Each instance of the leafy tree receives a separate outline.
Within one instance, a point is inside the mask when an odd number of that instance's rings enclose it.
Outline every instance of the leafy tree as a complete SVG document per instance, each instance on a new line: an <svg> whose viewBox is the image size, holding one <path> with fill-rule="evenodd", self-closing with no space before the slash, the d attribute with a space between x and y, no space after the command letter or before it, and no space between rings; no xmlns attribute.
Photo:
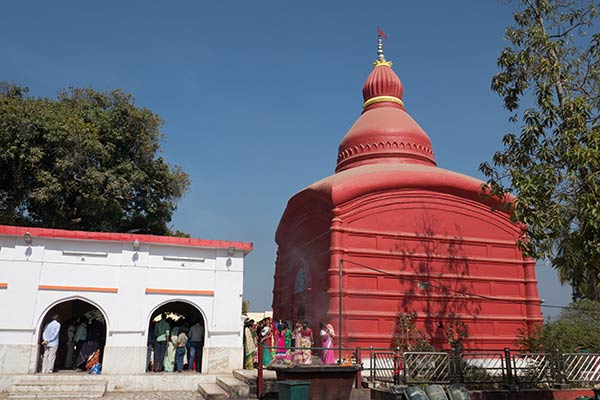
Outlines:
<svg viewBox="0 0 600 400"><path fill-rule="evenodd" d="M568 308L564 310L555 321L551 321L537 327L531 332L523 332L518 336L517 345L523 350L538 352L551 352L557 350L566 353L583 351L592 352L600 352L600 302L589 300L583 300L571 304Z"/></svg>
<svg viewBox="0 0 600 400"><path fill-rule="evenodd" d="M464 322L460 321L452 321L446 331L446 339L451 348L456 352L462 352L464 349L464 340L468 338L468 326Z"/></svg>
<svg viewBox="0 0 600 400"><path fill-rule="evenodd" d="M57 99L35 98L28 96L28 89L5 83L0 85L0 223L55 228L161 234L171 234L168 224L176 208L176 202L184 193L189 185L189 176L178 167L171 166L159 155L162 136L160 118L148 109L136 107L133 96L120 90L105 93L87 89L71 88L59 93Z"/></svg>
<svg viewBox="0 0 600 400"><path fill-rule="evenodd" d="M393 342L394 346L399 348L401 352L414 351L434 351L434 347L429 342L425 333L416 327L416 313L398 313L396 319L396 324L394 330L394 335Z"/></svg>
<svg viewBox="0 0 600 400"><path fill-rule="evenodd" d="M245 299L243 299L242 302L242 315L247 315L250 310L250 306L251 304L249 300Z"/></svg>
<svg viewBox="0 0 600 400"><path fill-rule="evenodd" d="M491 88L503 98L504 106L511 112L510 121L521 125L520 134L508 133L503 138L504 149L495 153L492 163L482 163L480 169L487 177L491 193L501 198L509 191L518 197L509 205L514 219L523 222L523 235L519 243L525 254L537 258L547 258L558 271L560 281L572 283L575 298L600 299L600 92L600 37L593 25L598 17L598 2L589 0L519 0L514 13L514 25L506 30L506 39L509 43L497 59L500 71L493 79Z"/></svg>

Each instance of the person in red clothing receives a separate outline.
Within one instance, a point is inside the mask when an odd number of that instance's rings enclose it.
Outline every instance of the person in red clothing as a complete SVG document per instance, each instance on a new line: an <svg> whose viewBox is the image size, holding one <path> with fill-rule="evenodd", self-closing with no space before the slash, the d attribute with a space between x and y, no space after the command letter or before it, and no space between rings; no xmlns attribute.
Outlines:
<svg viewBox="0 0 600 400"><path fill-rule="evenodd" d="M308 327L308 321L304 320L302 323L302 328L299 332L300 336L300 356L298 362L301 364L309 365L312 364L312 353L311 348L314 342L313 333L312 329Z"/></svg>

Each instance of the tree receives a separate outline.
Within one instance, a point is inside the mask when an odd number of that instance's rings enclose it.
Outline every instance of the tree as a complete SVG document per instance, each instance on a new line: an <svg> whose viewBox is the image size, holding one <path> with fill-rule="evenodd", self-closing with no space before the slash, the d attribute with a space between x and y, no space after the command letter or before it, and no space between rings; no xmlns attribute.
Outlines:
<svg viewBox="0 0 600 400"><path fill-rule="evenodd" d="M189 176L178 167L170 166L160 155L160 144L163 136L160 130L162 123L159 117L148 109L136 107L133 96L120 90L105 93L87 89L72 88L59 92L57 100L29 97L28 89L2 82L0 86L0 223L54 228L161 234L171 234L168 224L176 208L176 202L184 193L189 185Z"/></svg>
<svg viewBox="0 0 600 400"><path fill-rule="evenodd" d="M571 304L568 308L564 309L556 320L547 322L542 326L537 326L532 332L523 332L518 336L517 345L523 350L535 352L552 352L558 350L563 353L568 353L584 351L591 352L600 352L600 302L588 300L583 300Z"/></svg>
<svg viewBox="0 0 600 400"><path fill-rule="evenodd" d="M398 313L396 323L394 330L394 334L393 343L395 347L399 348L401 352L414 351L434 351L433 347L429 342L425 333L416 327L416 313Z"/></svg>
<svg viewBox="0 0 600 400"><path fill-rule="evenodd" d="M562 283L570 282L574 289L574 298L600 299L600 112L600 33L589 34L598 16L598 2L578 0L520 0L514 13L514 26L506 29L506 39L510 44L501 53L497 61L501 71L492 79L492 90L500 95L507 110L511 112L510 121L521 124L520 134L507 133L503 139L504 148L493 155L493 163L482 163L479 169L488 177L487 187L492 195L507 199L506 193L516 194L516 199L508 204L514 220L523 222L523 230L519 245L527 256L548 259L557 270Z"/></svg>
<svg viewBox="0 0 600 400"><path fill-rule="evenodd" d="M246 299L242 299L242 315L247 315L250 310L250 301Z"/></svg>

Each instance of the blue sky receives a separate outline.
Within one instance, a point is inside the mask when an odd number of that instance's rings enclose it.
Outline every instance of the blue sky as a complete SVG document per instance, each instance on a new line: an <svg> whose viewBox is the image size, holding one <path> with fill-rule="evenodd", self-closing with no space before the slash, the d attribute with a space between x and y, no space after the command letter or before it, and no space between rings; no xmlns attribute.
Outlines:
<svg viewBox="0 0 600 400"><path fill-rule="evenodd" d="M136 95L136 104L151 109L165 120L163 157L191 174L192 187L180 204L172 225L199 238L253 241L256 249L246 258L245 293L255 311L270 308L275 252L274 233L288 199L303 187L334 172L338 143L362 111L361 89L376 56L376 28L379 24L388 36L384 50L404 84L404 100L408 112L430 135L438 166L480 178L478 164L489 159L500 146L502 134L519 128L509 125L499 97L490 91L491 76L498 71L495 60L504 43L503 31L511 22L511 6L495 0L423 1L380 0L376 2L356 1L197 1L155 2L141 1L24 1L3 3L0 31L0 79L30 87L33 96L54 97L59 89L74 86L108 90L119 87ZM549 304L568 304L571 290L558 284L553 269L538 268L540 295ZM545 316L556 311L544 309Z"/></svg>

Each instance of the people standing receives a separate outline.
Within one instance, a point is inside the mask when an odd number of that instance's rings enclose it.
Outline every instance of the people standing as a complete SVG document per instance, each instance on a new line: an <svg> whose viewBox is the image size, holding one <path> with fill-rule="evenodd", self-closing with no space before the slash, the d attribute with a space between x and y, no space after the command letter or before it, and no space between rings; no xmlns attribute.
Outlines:
<svg viewBox="0 0 600 400"><path fill-rule="evenodd" d="M294 342L294 351L293 364L302 364L302 351L301 347L302 343L302 324L299 320L295 324L294 330L292 333L292 338Z"/></svg>
<svg viewBox="0 0 600 400"><path fill-rule="evenodd" d="M273 357L275 352L274 346L274 336L271 317L268 317L260 321L258 328L259 340L263 347L263 366L268 366L273 361Z"/></svg>
<svg viewBox="0 0 600 400"><path fill-rule="evenodd" d="M174 327L171 332L167 342L167 346L165 354L163 361L164 372L174 372L175 368L175 357L177 345L178 341L179 327Z"/></svg>
<svg viewBox="0 0 600 400"><path fill-rule="evenodd" d="M64 369L70 369L73 364L75 345L75 337L76 325L75 327L77 321L73 319L69 321L67 328L66 335L67 333L66 351L64 363Z"/></svg>
<svg viewBox="0 0 600 400"><path fill-rule="evenodd" d="M42 344L44 347L44 353L42 365L42 373L53 373L54 365L56 358L56 354L58 349L59 335L61 325L58 321L59 315L54 313L51 318L52 319L44 328L42 336Z"/></svg>
<svg viewBox="0 0 600 400"><path fill-rule="evenodd" d="M312 329L308 327L308 321L304 320L302 323L302 329L300 332L300 337L301 357L300 364L311 365L312 363L312 353L311 348L314 342L313 333Z"/></svg>
<svg viewBox="0 0 600 400"><path fill-rule="evenodd" d="M183 371L184 358L186 354L186 344L188 340L188 337L185 332L185 329L182 329L177 337L177 341L175 357L175 363L177 368L177 372L180 373Z"/></svg>
<svg viewBox="0 0 600 400"><path fill-rule="evenodd" d="M73 368L75 369L77 368L76 361L85 341L87 340L87 323L85 318L81 317L78 319L76 331L74 336L75 350L73 356Z"/></svg>
<svg viewBox="0 0 600 400"><path fill-rule="evenodd" d="M155 325L152 321L149 326L148 332L147 335L147 349L146 368L146 372L150 372L152 368L152 354L154 350L154 329Z"/></svg>
<svg viewBox="0 0 600 400"><path fill-rule="evenodd" d="M163 370L163 359L164 359L167 347L167 340L169 340L170 326L168 322L166 313L162 313L160 321L155 325L155 340L154 365L154 371L159 372Z"/></svg>
<svg viewBox="0 0 600 400"><path fill-rule="evenodd" d="M277 340L276 356L275 361L280 363L287 364L291 363L291 351L292 335L290 330L286 321L280 320L277 325L278 329Z"/></svg>
<svg viewBox="0 0 600 400"><path fill-rule="evenodd" d="M255 331L253 328L254 324L254 320L247 318L244 322L244 369L250 370L254 369L254 360L257 347L257 340Z"/></svg>
<svg viewBox="0 0 600 400"><path fill-rule="evenodd" d="M322 350L321 357L322 362L326 364L332 364L336 363L333 348L333 339L335 335L333 327L331 324L320 323L320 334L322 346L326 349Z"/></svg>
<svg viewBox="0 0 600 400"><path fill-rule="evenodd" d="M201 373L202 359L202 354L204 343L204 326L200 322L196 321L191 327L189 331L189 339L191 343L190 350L189 364L188 368Z"/></svg>

